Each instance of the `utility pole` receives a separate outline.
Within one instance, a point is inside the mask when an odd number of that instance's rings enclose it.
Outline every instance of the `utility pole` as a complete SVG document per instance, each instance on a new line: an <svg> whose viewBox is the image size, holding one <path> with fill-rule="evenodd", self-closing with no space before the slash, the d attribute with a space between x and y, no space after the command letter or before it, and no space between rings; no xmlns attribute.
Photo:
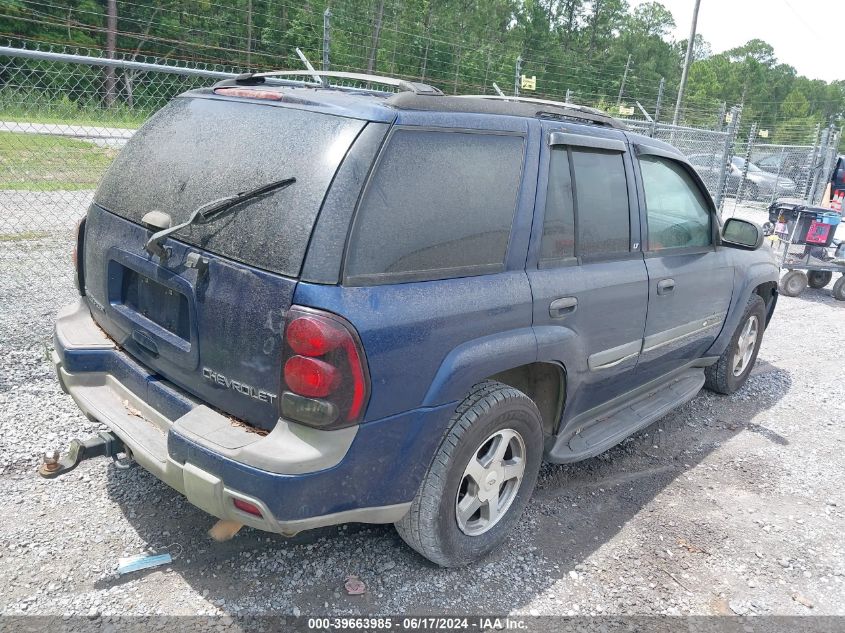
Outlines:
<svg viewBox="0 0 845 633"><path fill-rule="evenodd" d="M621 105L621 102L629 70L632 57L629 53L627 60L623 76L617 101L617 106Z"/></svg>
<svg viewBox="0 0 845 633"><path fill-rule="evenodd" d="M523 59L522 59L521 55L516 58L515 73L514 96L519 96L520 83L521 77L521 71Z"/></svg>
<svg viewBox="0 0 845 633"><path fill-rule="evenodd" d="M117 12L116 0L107 0L107 21L106 44L106 56L110 59L114 59L116 55ZM106 107L111 107L116 100L116 81L115 70L113 66L108 66L104 68L105 78L104 82L105 94L105 103Z"/></svg>
<svg viewBox="0 0 845 633"><path fill-rule="evenodd" d="M699 9L701 0L695 0L692 22L680 84L673 119L673 126L678 125L682 103L690 66L692 61Z"/></svg>

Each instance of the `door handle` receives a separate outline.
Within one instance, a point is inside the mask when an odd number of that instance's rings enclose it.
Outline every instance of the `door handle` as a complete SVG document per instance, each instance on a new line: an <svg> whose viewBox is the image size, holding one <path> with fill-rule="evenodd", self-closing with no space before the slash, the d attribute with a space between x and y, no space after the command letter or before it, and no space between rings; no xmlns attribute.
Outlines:
<svg viewBox="0 0 845 633"><path fill-rule="evenodd" d="M662 280L657 283L657 295L664 295L674 291L675 283L674 279L668 278Z"/></svg>
<svg viewBox="0 0 845 633"><path fill-rule="evenodd" d="M575 311L577 307L577 297L562 297L551 302L549 306L549 313L551 318L559 318Z"/></svg>

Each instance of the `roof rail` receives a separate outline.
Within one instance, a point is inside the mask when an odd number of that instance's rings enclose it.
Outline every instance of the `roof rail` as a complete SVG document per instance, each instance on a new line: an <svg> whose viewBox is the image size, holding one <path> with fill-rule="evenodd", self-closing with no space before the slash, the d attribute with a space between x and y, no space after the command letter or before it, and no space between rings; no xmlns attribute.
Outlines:
<svg viewBox="0 0 845 633"><path fill-rule="evenodd" d="M389 77L360 73L329 71L316 71L321 78L338 78L386 85L419 95L426 95L439 96L443 94L440 90L427 84ZM280 70L260 73L245 73L237 76L233 79L238 83L263 83L264 78L281 77L308 77L312 81L302 80L302 83L317 86L329 86L325 79L322 83L314 81L315 73L310 70Z"/></svg>
<svg viewBox="0 0 845 633"><path fill-rule="evenodd" d="M570 118L624 130L624 125L617 119L598 109L569 103L551 100L526 97L489 95L456 95L457 98L471 98L493 100L499 102L506 102L543 105L556 108L559 112L552 112L538 111L538 115L564 116Z"/></svg>
<svg viewBox="0 0 845 633"><path fill-rule="evenodd" d="M605 112L595 108L579 105L567 102L518 96L498 95L485 95L455 95L464 98L478 98L529 103L554 106L559 107L586 112L599 115L608 116Z"/></svg>

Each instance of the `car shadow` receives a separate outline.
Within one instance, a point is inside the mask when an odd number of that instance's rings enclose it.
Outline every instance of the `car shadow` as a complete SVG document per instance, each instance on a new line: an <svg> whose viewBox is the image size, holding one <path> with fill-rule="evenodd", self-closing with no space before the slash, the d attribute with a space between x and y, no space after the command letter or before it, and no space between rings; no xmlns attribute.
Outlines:
<svg viewBox="0 0 845 633"><path fill-rule="evenodd" d="M645 511L672 482L688 474L710 454L745 430L781 446L789 441L754 419L777 403L792 385L790 374L761 358L743 390L729 397L702 391L695 399L601 455L573 465L543 465L535 492L524 516L505 545L485 559L464 569L440 569L404 545L392 526L349 525L310 531L289 539L244 527L232 540L217 544L206 535L214 519L138 467L125 472L109 466L108 491L130 524L152 551L173 551L179 554L170 566L99 580L97 586L107 589L145 576L175 573L220 612L233 616L287 613L317 614L334 613L498 613L527 605L557 582L568 582L589 557L618 534L627 523ZM351 574L360 578L368 588L364 595L348 595L343 584Z"/></svg>

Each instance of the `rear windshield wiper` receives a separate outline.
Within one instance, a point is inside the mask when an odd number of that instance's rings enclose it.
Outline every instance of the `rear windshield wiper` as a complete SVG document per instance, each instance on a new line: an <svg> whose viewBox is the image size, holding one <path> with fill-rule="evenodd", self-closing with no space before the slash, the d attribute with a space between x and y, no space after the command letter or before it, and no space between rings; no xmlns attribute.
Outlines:
<svg viewBox="0 0 845 633"><path fill-rule="evenodd" d="M168 251L160 244L164 239L174 233L191 225L200 225L209 223L222 213L247 201L277 190L283 189L296 182L296 177L292 177L269 183L256 188L211 201L202 205L194 211L186 221L178 225L167 227L153 234L145 244L145 248L151 255L157 255L162 259L167 259Z"/></svg>

